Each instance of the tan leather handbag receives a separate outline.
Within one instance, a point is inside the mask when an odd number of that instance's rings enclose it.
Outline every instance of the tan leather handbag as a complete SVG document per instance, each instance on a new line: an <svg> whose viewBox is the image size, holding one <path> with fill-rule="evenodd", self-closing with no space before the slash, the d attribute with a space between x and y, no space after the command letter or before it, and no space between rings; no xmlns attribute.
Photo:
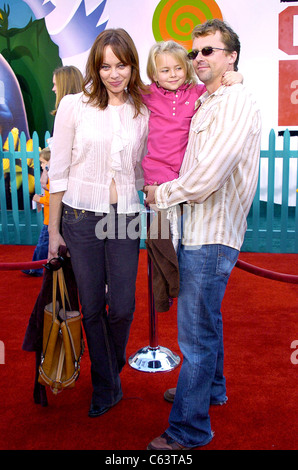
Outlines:
<svg viewBox="0 0 298 470"><path fill-rule="evenodd" d="M66 310L66 300L70 309L71 309L62 268L53 272L53 295L52 302L45 306L44 313L43 338L43 350L41 358L41 363L39 367L39 378L38 380L40 384L49 386L52 391L55 395L65 389L73 388L80 372L80 362L84 348L84 344L82 332L81 315L79 311ZM57 289L59 285L62 307L57 300Z"/></svg>

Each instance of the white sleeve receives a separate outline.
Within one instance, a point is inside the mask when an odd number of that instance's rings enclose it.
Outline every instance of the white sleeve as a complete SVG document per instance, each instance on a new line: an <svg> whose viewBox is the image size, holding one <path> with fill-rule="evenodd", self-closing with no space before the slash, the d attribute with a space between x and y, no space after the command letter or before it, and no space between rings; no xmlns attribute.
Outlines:
<svg viewBox="0 0 298 470"><path fill-rule="evenodd" d="M69 170L72 159L72 151L75 132L75 104L77 95L66 95L61 101L55 118L53 138L51 149L51 162L49 174L51 182L50 189L50 193L63 191L67 190Z"/></svg>

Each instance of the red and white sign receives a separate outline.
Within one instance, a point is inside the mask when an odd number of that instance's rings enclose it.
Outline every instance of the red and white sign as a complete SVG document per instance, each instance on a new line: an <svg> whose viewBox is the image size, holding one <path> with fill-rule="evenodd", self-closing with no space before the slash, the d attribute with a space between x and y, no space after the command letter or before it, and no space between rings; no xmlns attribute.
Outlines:
<svg viewBox="0 0 298 470"><path fill-rule="evenodd" d="M279 97L278 120L278 126L298 126L298 60L281 60L279 63ZM298 17L298 6L289 6L279 14L279 48L289 56L298 55L298 45L294 43L294 25L298 23L294 20Z"/></svg>

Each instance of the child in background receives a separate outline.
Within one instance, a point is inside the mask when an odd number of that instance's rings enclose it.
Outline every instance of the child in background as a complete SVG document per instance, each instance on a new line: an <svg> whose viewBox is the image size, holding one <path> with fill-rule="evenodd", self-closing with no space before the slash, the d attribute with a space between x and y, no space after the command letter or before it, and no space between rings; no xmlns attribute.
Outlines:
<svg viewBox="0 0 298 470"><path fill-rule="evenodd" d="M150 111L148 140L147 145L148 151L142 162L145 186L164 183L178 177L184 155L188 141L188 137L191 120L196 111L195 106L196 101L206 90L205 85L197 83L197 78L193 69L192 61L188 59L186 48L171 40L157 43L150 49L147 65L147 75L152 82L149 94L143 94L143 100ZM243 81L242 75L238 72L231 71L224 74L222 84L229 86Z"/></svg>
<svg viewBox="0 0 298 470"><path fill-rule="evenodd" d="M49 236L48 234L49 212L49 200L50 196L49 191L49 180L48 178L44 191L44 195L34 194L33 199L37 204L37 210L40 211L43 205L44 211L44 221L43 226L41 232L39 236L38 242L33 255L32 261L35 261L47 259L48 253ZM40 162L43 172L49 170L50 162L50 149L51 148L47 147L40 151ZM37 269L23 270L22 272L28 275L38 277L43 275L43 268L39 268ZM41 182L42 180L42 174L41 176Z"/></svg>

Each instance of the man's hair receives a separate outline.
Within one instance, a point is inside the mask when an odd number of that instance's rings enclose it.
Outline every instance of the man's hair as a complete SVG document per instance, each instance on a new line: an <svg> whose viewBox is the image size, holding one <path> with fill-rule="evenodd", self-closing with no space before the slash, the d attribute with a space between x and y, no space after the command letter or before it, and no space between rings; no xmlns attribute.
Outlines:
<svg viewBox="0 0 298 470"><path fill-rule="evenodd" d="M234 64L234 70L237 71L240 54L240 43L238 35L224 22L218 19L213 19L211 20L207 20L206 22L195 27L192 33L192 38L202 37L211 34L215 34L218 30L221 34L222 40L227 50L231 52L236 51L238 55Z"/></svg>

